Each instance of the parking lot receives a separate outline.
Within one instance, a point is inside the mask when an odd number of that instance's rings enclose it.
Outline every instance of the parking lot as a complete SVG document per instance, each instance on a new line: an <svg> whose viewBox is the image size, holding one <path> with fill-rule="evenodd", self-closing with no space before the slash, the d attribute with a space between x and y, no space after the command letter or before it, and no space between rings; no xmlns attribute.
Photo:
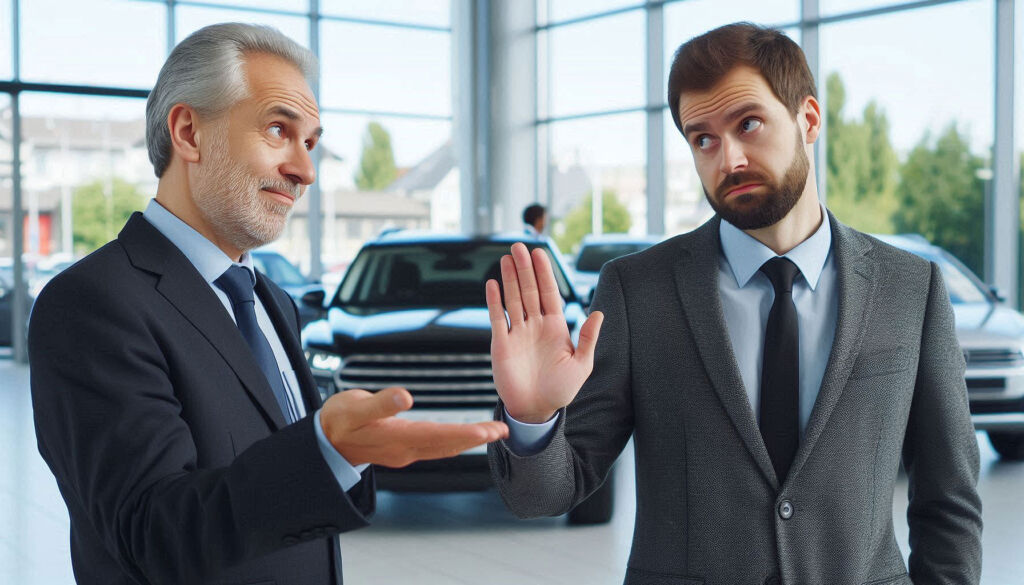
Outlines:
<svg viewBox="0 0 1024 585"><path fill-rule="evenodd" d="M619 477L615 517L609 525L569 528L562 517L520 522L505 509L496 492L416 495L383 493L378 496L378 511L372 527L342 536L345 580L348 585L410 583L419 585L456 584L520 585L524 583L610 585L622 582L630 544L634 513L631 453L627 450L617 466ZM6 528L0 535L0 583L27 585L72 585L74 581L70 563L67 513L53 479L36 450L29 393L28 368L13 363L8 354L0 353L0 524ZM1019 504L1024 488L1024 463L1001 463L983 435L978 434L982 457L979 489L985 509L983 585L1018 585L1024 581L1024 558L1019 554L1024 528L1024 507ZM900 481L893 506L898 541L905 555L908 549L905 519L906 479Z"/></svg>

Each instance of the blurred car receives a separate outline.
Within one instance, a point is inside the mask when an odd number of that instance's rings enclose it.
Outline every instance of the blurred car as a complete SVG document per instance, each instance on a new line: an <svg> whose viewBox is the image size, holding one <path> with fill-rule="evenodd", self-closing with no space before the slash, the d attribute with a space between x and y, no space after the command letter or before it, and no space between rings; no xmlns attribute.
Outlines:
<svg viewBox="0 0 1024 585"><path fill-rule="evenodd" d="M322 396L357 387L373 392L393 385L408 388L415 400L413 408L400 416L418 420L465 423L492 420L497 402L490 357L491 332L484 291L487 279L500 279L500 259L516 241L525 241L522 234L471 236L401 231L386 233L365 244L351 264L329 306L326 319L313 322L303 330L303 345ZM415 463L403 469L377 468L376 475L379 488L397 491L456 491L486 489L493 486L484 446L452 458ZM575 340L585 315L564 267L548 239L525 239L528 249L543 249L551 259L571 336ZM606 522L612 516L612 477L604 488L570 513L570 523Z"/></svg>
<svg viewBox="0 0 1024 585"><path fill-rule="evenodd" d="M600 235L588 234L583 238L575 260L575 269L574 284L584 302L584 306L589 306L593 293L593 288L596 286L601 268L606 262L625 255L641 251L661 241L662 237L652 236L632 236L628 234L604 234Z"/></svg>
<svg viewBox="0 0 1024 585"><path fill-rule="evenodd" d="M1024 460L1024 315L1003 305L994 289L985 285L974 273L948 252L915 235L876 235L878 239L936 263L940 269L954 310L957 334L967 365L965 376L972 419L977 430L986 431L992 445L1002 458L1009 460Z"/></svg>
<svg viewBox="0 0 1024 585"><path fill-rule="evenodd" d="M255 267L289 294L298 306L300 326L304 326L312 321L322 318L324 312L323 305L326 295L322 284L306 278L295 266L279 253L271 250L254 250L250 252Z"/></svg>

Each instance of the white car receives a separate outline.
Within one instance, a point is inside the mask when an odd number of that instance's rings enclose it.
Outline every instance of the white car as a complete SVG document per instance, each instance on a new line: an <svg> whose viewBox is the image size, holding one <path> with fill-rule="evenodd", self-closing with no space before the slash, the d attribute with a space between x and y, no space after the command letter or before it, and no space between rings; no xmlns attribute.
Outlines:
<svg viewBox="0 0 1024 585"><path fill-rule="evenodd" d="M972 419L976 429L986 431L995 450L1006 460L1024 460L1024 315L1006 306L993 289L985 285L974 273L948 252L929 243L921 235L899 236L875 235L882 241L934 262L939 266L954 309L958 337L967 365L965 376Z"/></svg>

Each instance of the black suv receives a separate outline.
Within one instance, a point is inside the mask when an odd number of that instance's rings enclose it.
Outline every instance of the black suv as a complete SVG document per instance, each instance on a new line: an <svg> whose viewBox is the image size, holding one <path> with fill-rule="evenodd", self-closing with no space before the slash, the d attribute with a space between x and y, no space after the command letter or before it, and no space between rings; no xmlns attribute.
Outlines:
<svg viewBox="0 0 1024 585"><path fill-rule="evenodd" d="M490 330L483 285L489 279L500 279L500 259L515 241L523 241L529 249L540 248L548 252L565 305L565 315L574 343L585 315L557 252L547 239L531 239L521 234L468 236L399 232L386 234L364 245L350 266L330 304L325 319L312 322L302 330L303 347L323 397L354 387L375 391L391 386L406 387L415 399L413 408L400 416L440 422L474 422L492 420L497 401L490 360ZM456 491L486 489L492 486L484 447L451 458L417 463L401 469L377 468L378 487L397 491ZM612 476L604 487L570 513L569 521L578 524L607 522L612 514Z"/></svg>

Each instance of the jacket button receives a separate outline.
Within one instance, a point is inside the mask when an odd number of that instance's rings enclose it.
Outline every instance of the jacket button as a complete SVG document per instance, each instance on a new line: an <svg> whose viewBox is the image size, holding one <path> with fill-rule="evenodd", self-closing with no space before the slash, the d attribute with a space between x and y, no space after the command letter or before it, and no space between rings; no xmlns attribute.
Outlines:
<svg viewBox="0 0 1024 585"><path fill-rule="evenodd" d="M764 583L766 585L781 585L781 581L778 577L773 575L767 578Z"/></svg>
<svg viewBox="0 0 1024 585"><path fill-rule="evenodd" d="M779 505L778 511L779 515L782 519L787 520L793 516L794 512L794 508L792 504L789 500L783 500Z"/></svg>

